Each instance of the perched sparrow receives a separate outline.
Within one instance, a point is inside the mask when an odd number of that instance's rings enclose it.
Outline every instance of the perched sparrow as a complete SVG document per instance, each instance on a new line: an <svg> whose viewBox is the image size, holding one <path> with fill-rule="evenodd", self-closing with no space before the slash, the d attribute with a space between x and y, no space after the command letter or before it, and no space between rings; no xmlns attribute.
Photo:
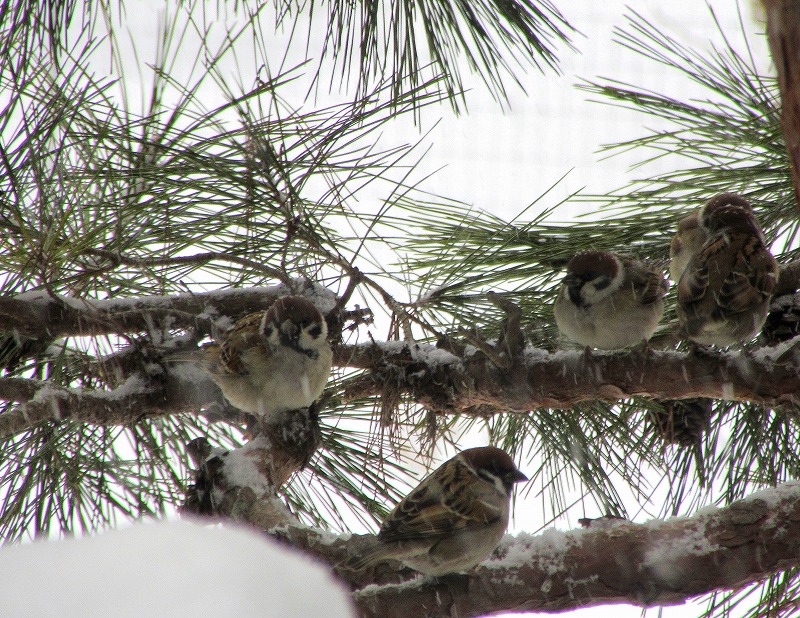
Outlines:
<svg viewBox="0 0 800 618"><path fill-rule="evenodd" d="M727 200L709 201L699 212L700 224L708 236L700 250L690 260L679 281L677 311L683 335L700 344L712 344L723 347L752 339L761 329L765 321L772 292L776 284L778 269L777 263L764 244L763 234L750 209Z"/></svg>
<svg viewBox="0 0 800 618"><path fill-rule="evenodd" d="M504 534L508 524L510 496L513 484L528 479L516 467L508 453L494 446L466 449L443 464L397 505L384 521L377 537L381 545L364 557L349 563L349 568L359 570L388 559L395 559L424 574L437 576L469 570L492 554Z"/></svg>
<svg viewBox="0 0 800 618"><path fill-rule="evenodd" d="M746 199L736 194L730 193L722 193L710 199L702 208L693 212L680 221L677 232L671 241L670 250L670 278L673 282L678 283L691 258L702 249L708 237L708 232L702 224L701 217L701 212L705 211L707 213L726 205L739 206L752 212L752 207Z"/></svg>
<svg viewBox="0 0 800 618"><path fill-rule="evenodd" d="M649 338L655 330L663 314L663 298L668 288L668 283L659 271L641 262L602 251L585 251L574 256L567 265L567 272L554 306L555 319L559 330L563 335L581 345L605 349L618 349L634 345Z"/></svg>
<svg viewBox="0 0 800 618"><path fill-rule="evenodd" d="M327 382L332 364L332 350L326 338L327 326L322 314L311 301L299 296L287 296L279 299L266 311L250 314L239 320L221 343L206 346L203 364L230 403L245 412L264 418L273 413L307 407L319 397Z"/></svg>

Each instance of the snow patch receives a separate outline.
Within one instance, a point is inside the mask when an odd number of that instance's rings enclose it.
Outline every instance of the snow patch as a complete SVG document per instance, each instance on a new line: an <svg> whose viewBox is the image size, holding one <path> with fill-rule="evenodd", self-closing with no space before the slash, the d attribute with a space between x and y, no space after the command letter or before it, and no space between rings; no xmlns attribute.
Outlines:
<svg viewBox="0 0 800 618"><path fill-rule="evenodd" d="M112 531L90 538L37 542L0 549L0 615L27 618L50 616L84 618L160 616L215 616L303 618L318 616L333 618L351 618L356 615L347 592L331 575L330 568L286 548L260 534L229 526L202 526L184 521L164 521L155 523L139 523L127 529Z"/></svg>
<svg viewBox="0 0 800 618"><path fill-rule="evenodd" d="M696 527L691 532L687 532L676 538L667 538L644 554L642 568L648 569L664 586L678 587L682 584L686 571L683 563L687 560L687 556L708 554L719 549L717 545L711 543L706 536L706 517L697 518ZM652 523L648 522L652 527L661 527L665 524L655 519Z"/></svg>
<svg viewBox="0 0 800 618"><path fill-rule="evenodd" d="M531 564L532 557L537 560L538 566L543 572L549 575L556 575L567 571L563 558L567 551L581 543L582 530L576 530L565 532L550 528L536 536L525 533L521 533L515 537L506 535L500 545L501 549L505 554L502 559L485 563L486 568L514 568Z"/></svg>
<svg viewBox="0 0 800 618"><path fill-rule="evenodd" d="M412 359L423 362L430 367L456 364L460 362L460 359L448 351L444 349L427 346L422 346L418 344L414 344L409 347Z"/></svg>
<svg viewBox="0 0 800 618"><path fill-rule="evenodd" d="M800 497L800 481L789 481L773 488L767 488L751 493L740 501L744 502L758 500L765 502L769 509L777 507L782 502L789 500L794 500Z"/></svg>
<svg viewBox="0 0 800 618"><path fill-rule="evenodd" d="M267 445L262 438L257 438L240 448L230 451L223 456L224 464L224 474L233 486L250 488L260 497L270 493L274 490L260 470L256 462L256 458L260 459L263 455L255 451L264 451Z"/></svg>
<svg viewBox="0 0 800 618"><path fill-rule="evenodd" d="M133 374L127 378L125 382L115 389L107 391L102 390L86 391L76 391L78 392L89 393L95 397L111 401L123 399L133 395L143 394L148 391L146 383L142 376L138 374Z"/></svg>

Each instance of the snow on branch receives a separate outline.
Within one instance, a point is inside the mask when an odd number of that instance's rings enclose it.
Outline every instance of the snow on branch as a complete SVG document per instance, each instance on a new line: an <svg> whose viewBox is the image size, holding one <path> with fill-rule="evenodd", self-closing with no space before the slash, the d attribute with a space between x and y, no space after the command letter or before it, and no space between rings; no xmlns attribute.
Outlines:
<svg viewBox="0 0 800 618"><path fill-rule="evenodd" d="M8 408L0 415L0 438L20 433L43 421L68 420L99 425L117 425L134 423L142 419L187 412L196 413L202 408L211 409L217 415L234 417L240 415L222 397L215 385L198 371L183 369L169 372L163 379L154 379L141 373L133 374L117 388L110 390L99 390L68 388L45 381L0 376L0 400L18 404Z"/></svg>
<svg viewBox="0 0 800 618"><path fill-rule="evenodd" d="M800 567L800 483L794 482L756 493L725 508L704 510L691 517L677 517L637 524L621 520L595 520L589 528L564 532L551 530L537 536L525 534L507 536L492 558L467 574L428 579L398 566L382 565L368 577L337 568L337 573L355 588L354 597L362 617L415 618L456 615L462 618L504 611L527 612L555 612L607 604L626 603L644 607L678 605L696 596L719 590L729 590L760 581L774 572ZM304 529L274 531L284 540L335 566L354 551L363 551L367 537L337 537Z"/></svg>
<svg viewBox="0 0 800 618"><path fill-rule="evenodd" d="M203 293L96 300L73 298L59 295L53 296L43 292L27 293L12 297L0 296L0 332L12 332L17 336L52 340L57 338L71 336L92 336L153 331L154 323L169 328L195 328L199 319L211 320L221 316L235 316L266 309L279 297L291 293L304 294L319 302L320 309L325 313L333 308L336 300L333 293L307 282L297 281L294 291L285 286L241 288Z"/></svg>
<svg viewBox="0 0 800 618"><path fill-rule="evenodd" d="M662 399L681 399L701 397L734 401L747 401L772 405L800 403L800 338L780 345L751 351L698 351L692 352L662 351L641 347L619 352L558 351L554 353L528 348L505 369L494 364L480 351L459 356L429 345L396 343L338 347L335 351L335 363L344 366L363 368L371 370L347 385L346 396L353 399L382 393L387 383L407 394L414 400L442 413L486 414L500 411L523 412L540 407L567 408L580 401L601 399L611 401L638 396Z"/></svg>

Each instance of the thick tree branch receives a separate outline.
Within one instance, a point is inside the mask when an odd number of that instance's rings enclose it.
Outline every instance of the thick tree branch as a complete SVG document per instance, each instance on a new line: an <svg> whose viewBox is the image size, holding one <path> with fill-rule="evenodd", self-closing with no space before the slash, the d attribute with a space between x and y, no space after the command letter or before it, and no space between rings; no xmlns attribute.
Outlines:
<svg viewBox="0 0 800 618"><path fill-rule="evenodd" d="M800 485L795 483L764 491L709 514L637 524L625 522L563 533L553 530L536 537L523 534L502 544L497 558L476 568L468 577L435 580L421 578L412 583L369 586L353 595L364 617L419 618L456 615L464 618L502 611L531 612L558 612L584 607L620 603L649 607L681 604L691 598L717 590L729 590L760 581L772 573L800 566Z"/></svg>
<svg viewBox="0 0 800 618"><path fill-rule="evenodd" d="M636 524L622 520L596 520L589 528L565 532L550 530L541 535L507 536L492 558L467 574L428 579L394 562L383 563L365 572L352 572L340 566L351 555L361 555L378 542L374 536L337 536L286 522L268 533L332 565L338 574L354 588L354 598L363 617L420 618L456 615L465 618L503 611L530 612L556 612L608 604L623 603L651 607L681 604L694 597L719 590L730 590L761 581L773 573L800 566L800 483L789 483L774 489L765 490L722 509L686 517ZM250 522L262 528L262 511L277 513L281 510L270 496L261 510L249 503Z"/></svg>
<svg viewBox="0 0 800 618"><path fill-rule="evenodd" d="M797 208L800 208L800 0L765 0L768 38L773 61L776 67L781 98L781 121L784 138L789 157Z"/></svg>
<svg viewBox="0 0 800 618"><path fill-rule="evenodd" d="M601 399L610 401L638 396L660 399L681 399L703 397L736 401L749 401L772 405L800 403L800 340L796 339L773 348L760 348L757 353L737 352L703 352L684 353L640 348L618 353L560 352L553 353L529 348L508 370L500 369L480 353L459 357L442 350L420 344L402 344L343 346L336 349L335 362L341 365L371 369L368 373L353 381L346 387L346 397L354 399L382 393L387 384L430 408L443 413L486 414L502 411L525 412L539 407L566 408L580 401Z"/></svg>
<svg viewBox="0 0 800 618"><path fill-rule="evenodd" d="M298 281L292 290L284 286L222 290L206 293L99 300L77 299L60 296L54 297L44 294L27 294L15 297L0 297L0 332L12 332L19 336L50 340L68 336L96 336L100 335L150 332L158 325L170 328L195 328L200 320L208 320L223 316L238 316L267 308L279 297L289 293L304 294L318 302L324 314L335 306L336 300L334 294L321 287Z"/></svg>
<svg viewBox="0 0 800 618"><path fill-rule="evenodd" d="M216 414L233 418L241 413L226 402L216 386L196 368L184 368L154 379L141 373L133 374L119 387L109 391L67 388L47 382L17 378L0 377L0 400L20 403L0 414L0 438L20 433L43 421L68 420L99 425L118 425L134 423L143 419L182 413L196 413L202 408L210 409Z"/></svg>
<svg viewBox="0 0 800 618"><path fill-rule="evenodd" d="M617 353L553 352L529 348L507 369L498 367L478 351L461 358L430 345L397 343L335 347L335 364L369 370L345 384L345 400L382 395L388 387L442 414L486 415L501 412L524 413L540 407L568 408L576 402L599 399L609 401L639 396L658 399L706 398L763 403L767 405L800 404L800 338L772 348L760 348L755 355L742 352L668 352L642 348ZM147 378L140 372L131 374L124 386L112 391L70 389L43 382L13 378L0 378L0 399L24 404L0 414L0 437L23 431L38 422L63 418L101 425L115 425L145 418L215 408L223 417L237 418L236 410L226 404L211 379L194 365L183 363L161 375Z"/></svg>

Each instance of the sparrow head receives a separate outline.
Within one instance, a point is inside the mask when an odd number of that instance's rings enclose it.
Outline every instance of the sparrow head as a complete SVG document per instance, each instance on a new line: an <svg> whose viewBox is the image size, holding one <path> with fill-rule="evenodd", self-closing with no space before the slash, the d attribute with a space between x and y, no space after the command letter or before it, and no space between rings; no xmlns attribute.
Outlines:
<svg viewBox="0 0 800 618"><path fill-rule="evenodd" d="M731 193L724 193L716 196L707 202L700 210L699 215L702 227L710 234L718 233L722 231L743 231L754 234L762 239L762 232L754 216L751 204L744 197Z"/></svg>
<svg viewBox="0 0 800 618"><path fill-rule="evenodd" d="M682 251L684 247L687 243L687 239L695 239L705 235L704 231L701 227L700 210L698 209L682 219L679 223L677 232L673 238L670 247L670 255L673 257Z"/></svg>
<svg viewBox="0 0 800 618"><path fill-rule="evenodd" d="M512 459L505 451L492 446L467 449L461 452L459 456L472 468L478 477L493 485L502 493L510 495L513 484L529 480L515 465Z"/></svg>
<svg viewBox="0 0 800 618"><path fill-rule="evenodd" d="M305 298L297 296L286 296L278 299L264 315L260 329L262 335L273 347L279 345L293 349L312 358L316 358L319 353L319 349L327 345L327 325L321 313L313 303Z"/></svg>
<svg viewBox="0 0 800 618"><path fill-rule="evenodd" d="M678 228L670 243L670 278L677 283L692 257L700 251L708 238L708 231L701 225L701 210L697 209L679 222Z"/></svg>
<svg viewBox="0 0 800 618"><path fill-rule="evenodd" d="M570 299L575 305L583 307L588 306L618 289L622 283L624 275L622 262L618 257L610 253L602 251L591 250L579 253L572 258L567 266L567 275L563 278L563 283L567 290Z"/></svg>

